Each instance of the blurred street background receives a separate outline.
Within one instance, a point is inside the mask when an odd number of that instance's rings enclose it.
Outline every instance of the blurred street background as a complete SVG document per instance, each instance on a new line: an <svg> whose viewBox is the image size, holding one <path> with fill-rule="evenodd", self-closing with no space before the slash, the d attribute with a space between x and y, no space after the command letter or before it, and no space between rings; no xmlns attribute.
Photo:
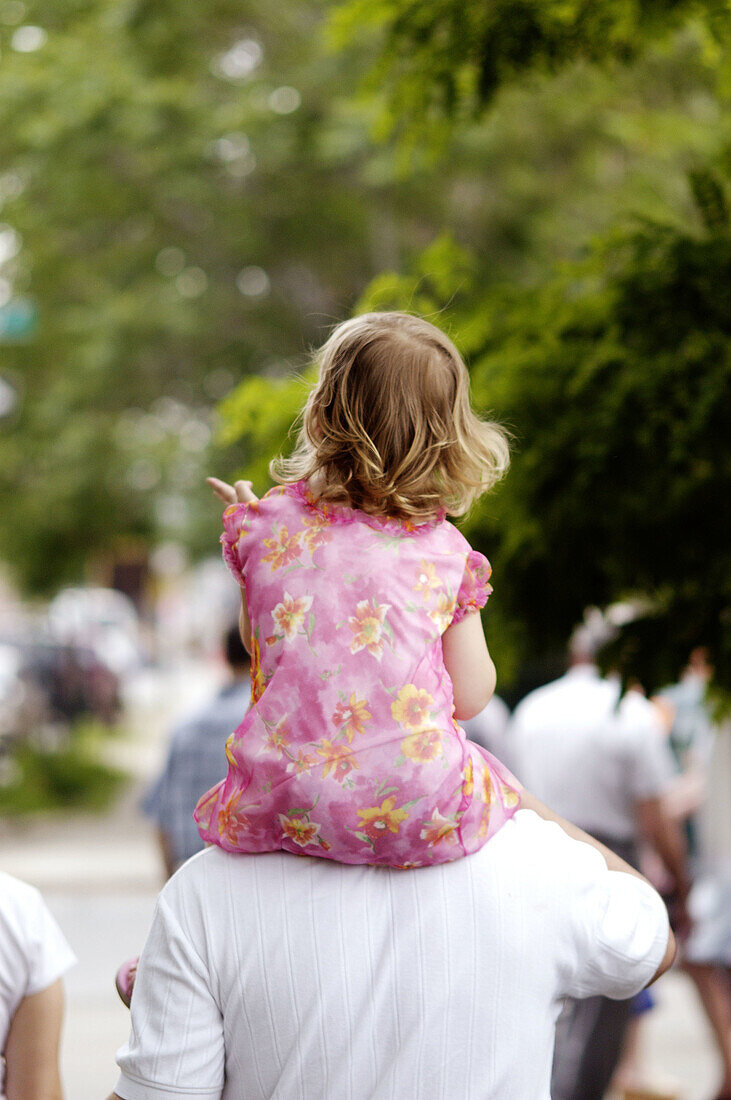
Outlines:
<svg viewBox="0 0 731 1100"><path fill-rule="evenodd" d="M204 476L249 477L261 494L313 376L310 353L336 322L365 309L408 309L434 320L452 336L469 364L475 409L502 421L515 436L511 472L460 526L493 563L495 592L483 622L508 706L562 671L568 634L589 608L611 609L615 637L603 660L649 694L678 680L694 647L705 647L713 672L705 705L716 733L710 862L730 858L731 729L728 400L730 336L731 15L726 0L535 2L528 0L207 0L194 4L144 0L0 0L0 868L39 886L81 960L69 975L64 1070L70 1100L106 1095L114 1081L113 1053L126 1035L127 1016L112 987L117 964L140 949L164 872L156 838L138 803L163 762L168 731L223 680L220 635L236 613L237 593L217 556L220 514ZM709 1100L721 1073L706 1022L687 979L675 971L662 981L642 1039L648 1075L688 1100Z"/></svg>

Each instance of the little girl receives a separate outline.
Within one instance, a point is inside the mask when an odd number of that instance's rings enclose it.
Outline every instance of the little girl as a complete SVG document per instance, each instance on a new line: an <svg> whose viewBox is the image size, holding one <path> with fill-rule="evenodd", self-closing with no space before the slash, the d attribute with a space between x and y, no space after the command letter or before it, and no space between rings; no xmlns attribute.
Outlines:
<svg viewBox="0 0 731 1100"><path fill-rule="evenodd" d="M415 867L457 859L480 848L520 806L520 785L493 756L467 740L457 721L481 711L494 691L495 673L477 613L490 595L490 565L444 517L461 514L505 472L508 460L507 442L499 426L479 420L469 407L467 370L452 342L434 326L414 316L393 312L366 314L338 326L320 352L320 379L305 404L298 443L291 458L271 464L278 486L258 501L247 484L208 479L217 495L229 504L224 513L223 554L242 590L241 631L252 657L253 705L227 743L228 775L199 800L195 813L202 839L233 852L262 852L280 849L354 863Z"/></svg>

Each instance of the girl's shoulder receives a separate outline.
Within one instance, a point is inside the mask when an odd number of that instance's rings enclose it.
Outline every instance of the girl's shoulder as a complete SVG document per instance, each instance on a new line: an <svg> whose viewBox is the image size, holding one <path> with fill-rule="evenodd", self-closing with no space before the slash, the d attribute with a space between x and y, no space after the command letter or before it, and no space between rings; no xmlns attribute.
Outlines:
<svg viewBox="0 0 731 1100"><path fill-rule="evenodd" d="M240 529L243 525L250 529L260 519L274 519L284 513L298 510L297 505L287 491L288 486L275 486L257 499L249 502L240 502L229 505L223 513L224 522L225 526L233 525Z"/></svg>
<svg viewBox="0 0 731 1100"><path fill-rule="evenodd" d="M348 504L337 504L322 500L314 495L305 481L300 481L283 487L299 502L305 511L317 521L337 526L343 525L369 528L378 533L404 539L425 537L436 533L445 524L445 513L440 513L429 520L418 524L408 519L370 514Z"/></svg>
<svg viewBox="0 0 731 1100"><path fill-rule="evenodd" d="M450 521L445 518L435 527L434 538L437 539L445 550L461 554L468 554L473 551L470 543L463 533Z"/></svg>

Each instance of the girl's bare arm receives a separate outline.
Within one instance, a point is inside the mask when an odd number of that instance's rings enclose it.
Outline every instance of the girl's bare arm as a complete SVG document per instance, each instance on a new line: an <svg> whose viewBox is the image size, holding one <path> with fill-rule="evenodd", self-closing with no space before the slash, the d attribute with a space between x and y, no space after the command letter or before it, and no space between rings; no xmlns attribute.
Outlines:
<svg viewBox="0 0 731 1100"><path fill-rule="evenodd" d="M7 1083L6 1088L7 1100L62 1100L62 1090L59 1072L59 1046L64 1004L63 987L60 979L47 988L24 998L16 1011L10 1026L5 1050Z"/></svg>
<svg viewBox="0 0 731 1100"><path fill-rule="evenodd" d="M242 643L247 652L251 655L251 628L245 591L242 587L241 592L241 599L239 613L239 631Z"/></svg>
<svg viewBox="0 0 731 1100"><path fill-rule="evenodd" d="M259 498L254 494L251 481L237 481L232 485L214 477L208 477L206 480L216 496L227 505L239 503L251 503ZM243 645L249 654L251 652L251 628L245 592L242 587L239 617L239 629Z"/></svg>
<svg viewBox="0 0 731 1100"><path fill-rule="evenodd" d="M455 717L459 720L466 720L475 716L485 707L494 693L496 682L496 671L488 650L479 613L470 613L460 622L449 626L442 636L442 644L444 663L453 685L455 709Z"/></svg>

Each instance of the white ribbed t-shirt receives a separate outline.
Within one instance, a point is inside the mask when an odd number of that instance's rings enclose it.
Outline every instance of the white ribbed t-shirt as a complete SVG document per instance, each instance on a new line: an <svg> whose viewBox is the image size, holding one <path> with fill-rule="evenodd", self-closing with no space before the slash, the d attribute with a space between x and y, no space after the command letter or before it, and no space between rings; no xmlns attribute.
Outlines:
<svg viewBox="0 0 731 1100"><path fill-rule="evenodd" d="M453 863L406 871L336 863L286 854L232 855L211 847L185 864L163 889L140 964L132 1004L130 1041L117 1053L121 1074L115 1092L125 1100L195 1097L199 1100L404 1100L548 1100L555 1023L563 997L589 995L630 996L648 983L667 948L668 920L660 898L640 879L608 870L599 853L528 811L520 811L481 851Z"/></svg>

